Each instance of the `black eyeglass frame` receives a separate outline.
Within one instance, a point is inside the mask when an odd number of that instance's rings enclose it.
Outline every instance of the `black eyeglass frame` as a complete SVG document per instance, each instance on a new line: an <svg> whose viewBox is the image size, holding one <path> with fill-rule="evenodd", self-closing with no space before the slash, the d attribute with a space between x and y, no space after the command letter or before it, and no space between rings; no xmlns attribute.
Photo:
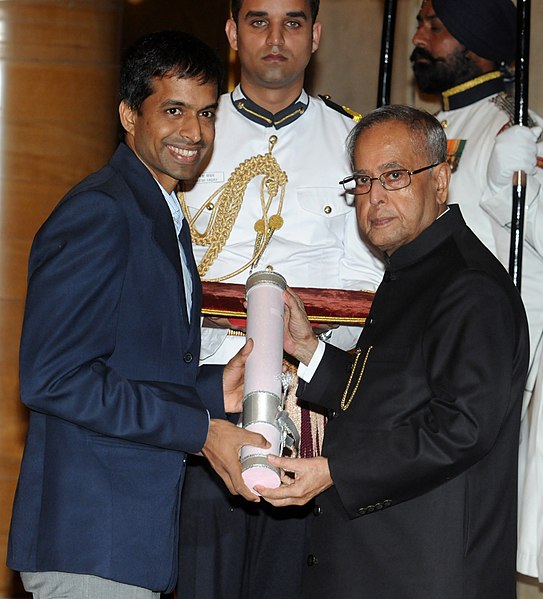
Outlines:
<svg viewBox="0 0 543 599"><path fill-rule="evenodd" d="M430 165L411 171L407 169L392 169L383 173L376 177L368 177L369 181L369 187L368 191L356 193L357 185L352 189L346 189L345 184L356 179L357 176L368 176L366 175L362 175L362 173L356 172L349 176L344 178L339 182L343 187L346 193L353 195L366 195L371 192L373 181L379 180L383 188L387 191L396 191L408 187L412 182L411 177L415 175L435 167L443 162L437 162ZM409 176L409 182L401 187L389 189L385 185L385 181L381 178L386 175L395 172L406 172Z"/></svg>

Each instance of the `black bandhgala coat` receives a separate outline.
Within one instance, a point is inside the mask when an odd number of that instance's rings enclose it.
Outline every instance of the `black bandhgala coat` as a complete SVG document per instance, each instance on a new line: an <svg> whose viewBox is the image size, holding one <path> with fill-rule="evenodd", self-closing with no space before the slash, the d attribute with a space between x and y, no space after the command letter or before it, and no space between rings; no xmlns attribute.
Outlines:
<svg viewBox="0 0 543 599"><path fill-rule="evenodd" d="M520 413L528 360L528 332L522 301L507 272L467 227L457 206L453 206L413 241L393 252L358 344L358 358L329 346L311 382L299 388L301 398L329 409L330 420L325 431L323 454L328 458L334 486L318 496L314 514L304 586L305 599L514 599L515 595L516 516L517 510L517 457Z"/></svg>

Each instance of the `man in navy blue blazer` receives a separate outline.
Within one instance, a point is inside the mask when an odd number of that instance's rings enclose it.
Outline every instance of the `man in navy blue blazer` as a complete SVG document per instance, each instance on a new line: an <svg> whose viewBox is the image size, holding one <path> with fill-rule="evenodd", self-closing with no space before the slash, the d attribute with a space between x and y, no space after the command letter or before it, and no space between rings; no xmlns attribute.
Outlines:
<svg viewBox="0 0 543 599"><path fill-rule="evenodd" d="M238 451L245 443L264 447L267 441L226 421L226 413L241 411L243 369L251 341L224 367L199 368L201 289L187 229L174 192L179 179L194 178L213 145L215 113L222 69L213 51L191 35L170 31L147 35L130 47L122 64L119 114L126 136L107 165L77 185L64 197L37 234L30 254L28 290L20 353L21 398L30 411L29 429L14 506L7 565L20 572L26 589L37 597L150 598L173 589L177 575L178 522L186 453L203 453L233 493L258 501L242 482Z"/></svg>

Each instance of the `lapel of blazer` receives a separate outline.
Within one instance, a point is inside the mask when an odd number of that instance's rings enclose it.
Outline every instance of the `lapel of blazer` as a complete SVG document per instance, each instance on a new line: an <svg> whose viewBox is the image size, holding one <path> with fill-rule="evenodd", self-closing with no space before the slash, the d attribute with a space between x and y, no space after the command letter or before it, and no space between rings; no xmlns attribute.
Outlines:
<svg viewBox="0 0 543 599"><path fill-rule="evenodd" d="M174 268L177 275L181 293L184 298L183 289L183 279L178 241L171 213L161 191L151 173L127 145L122 142L110 161L111 166L122 175L132 192L137 203L143 212L152 222L154 240L164 253ZM193 286L191 320L189 325L185 309L181 310L185 324L190 333L190 343L194 342L196 333L200 331L199 322L202 298L201 284L196 263L191 248L190 235L187 229L188 242L187 246L191 250L186 253L188 266L191 273Z"/></svg>
<svg viewBox="0 0 543 599"><path fill-rule="evenodd" d="M112 158L110 163L115 170L120 173L130 188L139 207L152 223L154 240L164 253L174 268L178 278L182 281L182 275L177 238L170 211L159 187L150 172L127 145L121 143Z"/></svg>

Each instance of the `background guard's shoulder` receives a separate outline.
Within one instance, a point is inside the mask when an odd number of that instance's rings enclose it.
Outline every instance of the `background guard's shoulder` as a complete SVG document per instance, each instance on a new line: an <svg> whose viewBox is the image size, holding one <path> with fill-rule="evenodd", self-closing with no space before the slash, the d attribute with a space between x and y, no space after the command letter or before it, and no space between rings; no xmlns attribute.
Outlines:
<svg viewBox="0 0 543 599"><path fill-rule="evenodd" d="M493 100L497 107L501 110L506 113L509 118L509 125L511 126L515 124L515 101L514 97L504 92L497 95ZM535 127L538 124L532 116L528 113L528 119L527 126L531 128Z"/></svg>
<svg viewBox="0 0 543 599"><path fill-rule="evenodd" d="M363 115L357 112L346 106L338 104L332 101L330 95L325 95L319 94L318 97L329 107L335 110L341 114L350 118L357 122L361 120Z"/></svg>

